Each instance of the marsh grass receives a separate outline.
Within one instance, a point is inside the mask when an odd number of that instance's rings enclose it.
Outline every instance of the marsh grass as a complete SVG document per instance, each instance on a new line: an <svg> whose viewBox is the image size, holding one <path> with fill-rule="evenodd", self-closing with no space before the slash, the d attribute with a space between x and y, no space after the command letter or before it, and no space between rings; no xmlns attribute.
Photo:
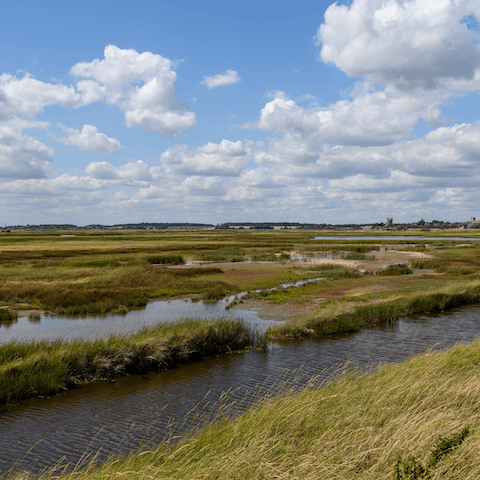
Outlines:
<svg viewBox="0 0 480 480"><path fill-rule="evenodd" d="M273 261L271 262L278 260L278 257L273 253L259 253L255 254L251 254L251 260L254 261Z"/></svg>
<svg viewBox="0 0 480 480"><path fill-rule="evenodd" d="M215 251L205 252L197 255L198 260L217 262L241 262L245 260L246 251L242 248L221 248Z"/></svg>
<svg viewBox="0 0 480 480"><path fill-rule="evenodd" d="M291 264L286 262L288 250L308 253L323 252L350 252L351 258L367 258L366 252L379 249L378 244L358 239L353 245L334 240L321 243L312 239L313 231L286 231L134 232L79 232L76 238L60 238L57 231L54 235L42 233L20 233L7 237L0 237L0 301L4 305L27 302L54 313L71 314L123 313L130 308L145 305L149 299L190 295L199 298L221 290L227 293L235 293L248 290L272 288L281 284L318 275L333 281L361 278L359 271L331 265L290 268ZM414 263L414 267L425 268L435 264L436 273L443 273L447 276L480 277L480 250L477 246L455 247L439 238L434 259ZM271 264L253 265L252 274L248 274L244 264L233 265L225 272L207 267L179 268L167 265L185 258L203 258L212 261L234 261L256 257L271 260ZM282 296L277 295L276 301L287 301L298 294L289 293Z"/></svg>
<svg viewBox="0 0 480 480"><path fill-rule="evenodd" d="M29 321L34 323L38 323L41 321L41 317L40 313L36 312L33 312L29 314Z"/></svg>
<svg viewBox="0 0 480 480"><path fill-rule="evenodd" d="M155 256L150 256L145 259L151 264L172 264L176 265L185 263L184 259L182 255L153 255Z"/></svg>
<svg viewBox="0 0 480 480"><path fill-rule="evenodd" d="M430 312L438 312L463 305L480 301L480 280L475 280L451 282L445 286L422 293L405 296L392 300L381 301L364 305L351 305L340 302L324 306L314 313L305 315L298 319L284 324L269 328L266 333L268 337L279 338L297 338L328 335L358 331L361 327L374 325L383 322L395 321L398 317L414 314L422 314Z"/></svg>
<svg viewBox="0 0 480 480"><path fill-rule="evenodd" d="M339 279L358 278L362 277L361 273L357 270L339 265L331 264L324 264L326 265L311 266L308 270L315 272L319 272L323 278L323 276L329 279L337 280Z"/></svg>
<svg viewBox="0 0 480 480"><path fill-rule="evenodd" d="M203 302L206 303L215 303L227 296L229 292L225 289L222 287L218 287L205 293L200 297Z"/></svg>
<svg viewBox="0 0 480 480"><path fill-rule="evenodd" d="M66 266L36 268L32 269L28 266L15 269L11 274L3 276L4 281L0 288L0 298L7 304L18 302L38 302L38 306L56 313L66 314L114 312L124 308L144 306L151 297L172 296L182 294L201 294L213 288L220 283L225 284L218 280L210 280L208 276L222 274L220 269L212 268L171 269L167 267L159 268L152 265L122 265L114 266L109 262L101 267L82 264L76 267Z"/></svg>
<svg viewBox="0 0 480 480"><path fill-rule="evenodd" d="M342 256L344 257L342 258L349 260L364 260L362 261L369 260L373 260L376 258L370 255L365 255L365 253L357 252L351 252Z"/></svg>
<svg viewBox="0 0 480 480"><path fill-rule="evenodd" d="M1 309L0 310L0 322L8 322L16 320L18 318L18 314L15 310L11 310L3 308Z"/></svg>
<svg viewBox="0 0 480 480"><path fill-rule="evenodd" d="M117 377L129 374L136 374L152 371L159 371L212 356L243 350L257 343L262 344L261 336L239 321L226 319L213 321L187 319L176 323L160 324L129 335L111 335L107 338L88 340L58 341L13 341L0 345L0 405L18 402L32 397L52 395L96 379Z"/></svg>
<svg viewBox="0 0 480 480"><path fill-rule="evenodd" d="M40 479L72 480L77 479L103 480L116 478L235 479L257 478L268 479L314 478L323 479L366 479L379 480L399 478L462 479L480 479L480 464L478 460L480 441L478 398L480 394L480 342L476 341L469 345L459 345L442 352L430 351L400 364L380 366L369 373L361 373L348 365L340 375L321 385L315 378L301 391L293 389L274 399L267 392L264 400L239 417L223 417L211 425L174 442L168 442L158 445L150 444L127 456L114 456L102 463L92 460L86 468L77 468L62 474L46 472ZM28 474L11 475L17 480L29 478Z"/></svg>
<svg viewBox="0 0 480 480"><path fill-rule="evenodd" d="M384 276L394 276L411 274L413 273L411 269L409 268L407 264L396 264L392 265L389 265L384 269L377 272L377 275Z"/></svg>

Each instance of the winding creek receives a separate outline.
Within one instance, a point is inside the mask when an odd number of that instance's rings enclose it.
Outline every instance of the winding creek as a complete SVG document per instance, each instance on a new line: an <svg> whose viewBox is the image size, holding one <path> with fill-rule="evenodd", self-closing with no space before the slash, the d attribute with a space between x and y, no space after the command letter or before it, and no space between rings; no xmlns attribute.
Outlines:
<svg viewBox="0 0 480 480"><path fill-rule="evenodd" d="M266 353L252 351L244 354L211 359L162 373L123 378L113 383L100 382L48 399L36 399L0 414L0 474L14 467L37 472L58 462L73 465L94 454L100 459L116 452L128 452L153 439L158 441L181 434L187 428L202 424L223 408L232 413L239 413L265 395L275 395L290 387L303 385L316 375L319 383L338 371L345 362L367 368L386 362L397 362L431 347L444 348L459 342L474 340L480 331L480 304L439 314L402 318L395 323L362 330L354 334L333 336L317 341L270 343ZM145 310L133 312L129 328L153 321L171 321L177 317L192 316L193 309L197 309L197 316L231 316L243 319L261 329L275 322L260 319L254 310L225 310L226 300L213 305L176 300L169 302L152 302ZM83 322L97 333L123 329L126 316L109 316L102 318L76 318L44 317L45 331L63 332L73 329L73 336L82 329L77 326ZM5 335L24 320L20 319L11 329L0 328L1 341L6 341ZM41 328L42 322L30 326Z"/></svg>

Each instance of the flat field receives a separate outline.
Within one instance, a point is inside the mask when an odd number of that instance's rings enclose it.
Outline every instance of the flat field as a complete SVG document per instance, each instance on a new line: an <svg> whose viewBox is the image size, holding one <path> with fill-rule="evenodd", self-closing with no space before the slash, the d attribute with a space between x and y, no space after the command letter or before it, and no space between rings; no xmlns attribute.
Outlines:
<svg viewBox="0 0 480 480"><path fill-rule="evenodd" d="M370 241L359 234L351 241L336 239L332 233L306 230L256 231L209 231L106 231L76 232L76 236L63 236L58 232L13 232L0 234L0 319L6 326L21 314L33 318L41 313L124 313L131 308L140 308L153 298L187 297L213 303L230 294L248 293L231 301L230 308L259 308L266 316L287 321L266 333L271 339L303 338L357 330L363 326L390 320L411 313L424 313L480 301L480 241L450 242L441 236L477 237L469 231L427 232L434 240L396 240L379 233ZM226 420L178 444L140 452L121 461L117 459L69 474L66 478L142 478L164 476L172 478L363 478L441 478L447 472L458 471L460 479L479 474L470 460L477 445L475 398L478 392L478 343L437 356L423 358L359 378L346 375L325 388L293 394L249 411L239 419ZM237 323L203 324L186 320L181 324L102 341L70 342L12 342L0 346L0 377L4 382L4 404L82 384L93 379L170 366L261 344L265 341ZM321 279L301 286L284 286L302 280ZM313 240L313 236L331 234L331 240Z"/></svg>
<svg viewBox="0 0 480 480"><path fill-rule="evenodd" d="M62 232L13 232L0 234L0 321L10 321L18 315L33 315L45 312L66 314L91 313L125 313L128 309L143 306L152 298L190 297L214 302L230 294L248 291L249 295L240 302L232 303L232 308L264 307L270 316L292 321L324 316L322 312L392 301L442 289L472 289L480 278L480 242L451 242L443 240L441 235L473 237L477 234L463 231L433 232L406 232L416 236L424 234L437 240L394 240L385 238L386 233L378 232L373 240L364 240L359 232L353 241L337 240L333 233L307 230L207 230L199 231L79 231L73 236L62 236ZM298 288L269 289L300 280L320 277L324 280ZM332 240L313 240L314 235L330 235ZM398 264L409 265L404 271L399 270Z"/></svg>

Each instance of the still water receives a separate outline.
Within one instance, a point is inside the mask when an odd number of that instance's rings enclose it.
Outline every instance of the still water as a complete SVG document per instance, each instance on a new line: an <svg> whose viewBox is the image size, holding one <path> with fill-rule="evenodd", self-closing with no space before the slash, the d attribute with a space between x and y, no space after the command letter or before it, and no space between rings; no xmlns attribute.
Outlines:
<svg viewBox="0 0 480 480"><path fill-rule="evenodd" d="M232 318L242 319L251 325L257 330L263 331L277 322L263 319L253 310L243 310L233 311L226 308L229 303L248 294L245 292L227 297L216 303L205 303L188 299L149 302L144 308L133 310L124 315L41 315L39 320L31 320L26 317L21 317L16 320L0 322L0 344L13 339L30 340L46 340L102 337L117 333L125 333L137 331L143 327L176 321L186 318L201 318L205 319ZM266 290L271 291L283 288L297 288L307 284L324 280L324 278L314 278L283 284Z"/></svg>
<svg viewBox="0 0 480 480"><path fill-rule="evenodd" d="M283 391L287 385L302 386L313 376L318 376L318 382L324 381L346 362L366 368L385 362L401 361L430 347L445 348L458 342L474 340L480 332L480 305L453 310L446 313L399 319L396 323L363 330L354 334L333 336L317 341L270 343L266 353L255 352L207 360L161 373L120 379L113 383L98 383L48 399L38 399L0 414L0 472L6 472L14 466L36 472L59 461L73 465L96 452L101 460L112 453L134 451L140 444L182 434L186 428L201 424L224 407L232 413L239 413L267 393L271 396Z"/></svg>

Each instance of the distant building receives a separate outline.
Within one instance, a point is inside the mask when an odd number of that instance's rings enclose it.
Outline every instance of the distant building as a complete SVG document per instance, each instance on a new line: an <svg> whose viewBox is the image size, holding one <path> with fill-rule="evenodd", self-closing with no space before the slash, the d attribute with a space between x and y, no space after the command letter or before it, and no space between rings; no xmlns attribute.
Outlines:
<svg viewBox="0 0 480 480"><path fill-rule="evenodd" d="M387 227L392 226L393 226L393 217L391 218L387 218L385 226Z"/></svg>
<svg viewBox="0 0 480 480"><path fill-rule="evenodd" d="M471 222L467 224L467 228L479 228L480 226L480 220L477 220L476 217L471 217Z"/></svg>

